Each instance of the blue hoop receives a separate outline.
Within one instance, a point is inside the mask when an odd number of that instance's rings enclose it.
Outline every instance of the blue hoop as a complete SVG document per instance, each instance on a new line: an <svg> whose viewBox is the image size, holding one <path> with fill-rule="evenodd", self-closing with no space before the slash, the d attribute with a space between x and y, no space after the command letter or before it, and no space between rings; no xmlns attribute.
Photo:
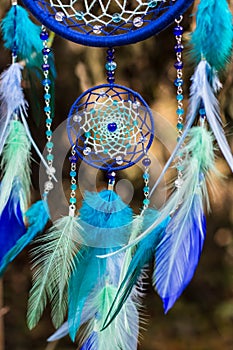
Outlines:
<svg viewBox="0 0 233 350"><path fill-rule="evenodd" d="M77 22L73 21L74 25L68 25L62 20L60 22L55 19L55 10L52 11L47 9L46 0L22 0L25 5L38 20L47 27L56 33L67 39L80 44L88 46L101 47L111 47L124 45L138 42L146 39L162 31L172 23L190 7L194 0L176 0L176 2L171 1L172 6L168 6L165 12L159 18L153 18L153 11L150 12L152 18L149 20L145 20L146 25L139 28L135 28L122 34L102 36L95 35L91 30L88 32L78 32L74 28L78 26Z"/></svg>
<svg viewBox="0 0 233 350"><path fill-rule="evenodd" d="M147 153L152 144L154 137L154 123L152 114L150 108L141 96L136 92L126 87L118 85L103 84L92 88L84 92L75 102L70 110L67 122L67 131L71 147L74 147L76 152L81 159L91 166L101 170L104 170L109 172L124 169L132 166L141 160ZM135 108L134 114L139 121L138 125L138 137L144 140L134 144L130 144L130 148L127 152L125 158L122 156L122 165L117 163L115 158L110 158L108 152L103 158L103 152L97 157L94 150L89 155L84 155L86 138L85 131L94 131L93 123L87 130L81 126L82 124L81 119L86 119L85 111L89 112L86 114L91 114L96 102L101 106L105 104L100 102L102 97L109 101L109 97L118 107L118 103L123 105L120 108L124 108L128 103ZM103 124L102 116L107 114L105 108L98 115L98 124ZM127 117L128 115L128 120L131 124L130 127L138 124L132 124L132 115L127 114L124 115L124 122L127 126ZM74 116L81 118L79 120L74 121ZM110 118L111 127L115 127L112 122L111 117ZM129 135L127 140L131 140L131 135ZM113 108L113 115L117 114ZM92 113L100 112L97 110ZM83 144L79 144L80 140ZM143 131L142 127L146 128Z"/></svg>

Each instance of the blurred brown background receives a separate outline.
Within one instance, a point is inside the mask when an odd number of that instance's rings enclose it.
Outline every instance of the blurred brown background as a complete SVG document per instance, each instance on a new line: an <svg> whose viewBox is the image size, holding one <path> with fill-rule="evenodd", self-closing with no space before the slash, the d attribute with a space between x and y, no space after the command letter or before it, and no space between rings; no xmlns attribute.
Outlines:
<svg viewBox="0 0 233 350"><path fill-rule="evenodd" d="M216 166L227 176L224 181L216 184L215 197L211 196L212 212L208 217L208 233L200 263L193 280L168 315L164 317L161 302L149 284L144 302L147 307L148 321L147 330L142 332L139 350L228 350L233 349L233 234L232 226L233 220L233 180L228 168L220 154ZM173 82L175 75L172 29L168 29L159 35L144 42L116 49L116 57L118 68L116 74L117 82L138 91L155 111L168 119L172 124L176 126L176 102ZM53 331L48 310L35 330L29 333L25 320L28 293L31 277L28 252L26 249L8 269L3 278L4 296L4 309L0 310L0 317L4 318L6 350L70 350L75 348L68 337L56 344L46 345L46 339ZM105 82L105 49L86 48L56 37L53 48L55 54L57 71L56 92L56 112L54 127L58 126L66 117L70 107L81 92L89 87ZM233 121L233 64L229 64L228 71L221 79L224 83L224 88L220 95L223 117L227 125L226 130L232 148L233 139L231 133ZM138 184L138 174L136 170L129 170L120 175L129 179L134 184L135 194L132 204L136 211L141 200L141 190ZM38 128L31 117L29 121L33 136L42 150L45 144L43 118ZM161 143L156 141L153 147L153 155L162 165L170 154ZM33 173L34 199L39 198L38 166L35 162L32 167ZM0 72L10 63L10 55L0 44ZM183 25L186 31L186 39L193 24L192 10L185 17ZM166 138L166 130L162 129L160 137L166 139L166 146L171 149L174 145L175 135ZM188 96L189 79L193 68L186 64L184 72L186 77L185 95ZM1 19L9 5L9 1L1 0L0 13ZM68 181L68 168L64 166L64 184ZM105 178L100 176L101 185ZM160 201L158 193L157 203ZM159 117L155 112L155 118Z"/></svg>

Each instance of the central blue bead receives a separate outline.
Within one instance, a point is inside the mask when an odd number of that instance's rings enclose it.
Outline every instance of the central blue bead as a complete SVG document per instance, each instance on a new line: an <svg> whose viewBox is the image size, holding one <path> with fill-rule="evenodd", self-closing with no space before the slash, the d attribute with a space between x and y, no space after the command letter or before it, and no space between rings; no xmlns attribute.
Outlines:
<svg viewBox="0 0 233 350"><path fill-rule="evenodd" d="M110 123L107 125L107 127L109 132L115 132L117 129L117 124L114 122Z"/></svg>

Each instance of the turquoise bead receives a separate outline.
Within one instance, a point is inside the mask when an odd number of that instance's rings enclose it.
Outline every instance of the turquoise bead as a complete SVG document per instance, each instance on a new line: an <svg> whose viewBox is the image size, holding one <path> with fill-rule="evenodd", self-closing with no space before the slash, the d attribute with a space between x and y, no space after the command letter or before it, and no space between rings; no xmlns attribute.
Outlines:
<svg viewBox="0 0 233 350"><path fill-rule="evenodd" d="M76 171L70 171L70 175L71 177L75 177L77 175Z"/></svg>
<svg viewBox="0 0 233 350"><path fill-rule="evenodd" d="M53 142L47 142L46 145L46 147L50 149L51 148L53 148L54 144Z"/></svg>
<svg viewBox="0 0 233 350"><path fill-rule="evenodd" d="M183 171L184 170L184 166L180 165L179 165L176 167L178 171Z"/></svg>
<svg viewBox="0 0 233 350"><path fill-rule="evenodd" d="M144 205L149 205L150 204L150 200L148 199L144 199L143 202Z"/></svg>
<svg viewBox="0 0 233 350"><path fill-rule="evenodd" d="M44 99L47 100L51 99L51 94L47 93L45 94L44 95Z"/></svg>
<svg viewBox="0 0 233 350"><path fill-rule="evenodd" d="M145 186L143 189L144 192L149 192L150 189L149 186Z"/></svg>
<svg viewBox="0 0 233 350"><path fill-rule="evenodd" d="M46 132L46 136L52 136L52 131L51 130L47 130Z"/></svg>
<svg viewBox="0 0 233 350"><path fill-rule="evenodd" d="M77 185L75 184L71 184L70 189L72 190L76 190L77 189Z"/></svg>
<svg viewBox="0 0 233 350"><path fill-rule="evenodd" d="M206 112L204 108L201 108L199 111L199 112L201 116L205 116L206 114Z"/></svg>
<svg viewBox="0 0 233 350"><path fill-rule="evenodd" d="M110 71L114 71L117 67L117 66L116 62L112 61L111 62L107 62L105 65L106 70Z"/></svg>
<svg viewBox="0 0 233 350"><path fill-rule="evenodd" d="M184 126L182 123L177 123L177 129L179 130L183 130Z"/></svg>
<svg viewBox="0 0 233 350"><path fill-rule="evenodd" d="M150 177L149 173L144 173L143 175L143 179L146 180L148 180Z"/></svg>
<svg viewBox="0 0 233 350"><path fill-rule="evenodd" d="M48 161L52 161L54 159L54 155L50 154L49 153L46 157Z"/></svg>
<svg viewBox="0 0 233 350"><path fill-rule="evenodd" d="M69 202L72 204L75 204L77 202L76 198L70 198Z"/></svg>
<svg viewBox="0 0 233 350"><path fill-rule="evenodd" d="M85 132L85 137L89 138L91 135L91 133L89 132Z"/></svg>
<svg viewBox="0 0 233 350"><path fill-rule="evenodd" d="M47 118L46 120L46 124L52 124L52 119L51 118Z"/></svg>
<svg viewBox="0 0 233 350"><path fill-rule="evenodd" d="M184 109L180 108L179 107L176 111L177 115L183 115L184 113Z"/></svg>
<svg viewBox="0 0 233 350"><path fill-rule="evenodd" d="M44 109L45 112L50 112L51 111L51 107L49 106L45 106Z"/></svg>
<svg viewBox="0 0 233 350"><path fill-rule="evenodd" d="M181 101L185 98L184 97L182 94L178 94L180 95L177 95L176 99L179 101Z"/></svg>

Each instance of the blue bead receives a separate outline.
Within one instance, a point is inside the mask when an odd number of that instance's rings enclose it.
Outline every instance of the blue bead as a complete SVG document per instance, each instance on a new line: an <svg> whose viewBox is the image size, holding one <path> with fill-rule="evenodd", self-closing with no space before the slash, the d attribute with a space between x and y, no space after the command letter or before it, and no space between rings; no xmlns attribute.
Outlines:
<svg viewBox="0 0 233 350"><path fill-rule="evenodd" d="M43 87L44 86L47 85L51 85L51 80L49 79L44 79L42 82Z"/></svg>
<svg viewBox="0 0 233 350"><path fill-rule="evenodd" d="M143 202L144 205L149 205L150 204L150 200L148 199L144 199Z"/></svg>
<svg viewBox="0 0 233 350"><path fill-rule="evenodd" d="M49 106L45 106L44 109L45 112L50 112L51 111L51 107Z"/></svg>
<svg viewBox="0 0 233 350"><path fill-rule="evenodd" d="M75 184L71 184L70 189L72 190L76 190L77 189L77 185Z"/></svg>
<svg viewBox="0 0 233 350"><path fill-rule="evenodd" d="M117 124L114 122L110 123L107 125L107 127L109 132L115 132L117 129Z"/></svg>
<svg viewBox="0 0 233 350"><path fill-rule="evenodd" d="M72 204L75 204L77 202L76 198L70 198L69 202Z"/></svg>
<svg viewBox="0 0 233 350"><path fill-rule="evenodd" d="M174 46L174 48L175 52L179 53L183 51L184 50L184 46L180 44L178 44Z"/></svg>
<svg viewBox="0 0 233 350"><path fill-rule="evenodd" d="M43 48L42 50L42 54L46 56L49 55L50 51L51 53L51 49L47 47L48 48Z"/></svg>
<svg viewBox="0 0 233 350"><path fill-rule="evenodd" d="M175 78L174 85L178 87L178 86L182 86L184 82L183 79L177 78L176 80Z"/></svg>
<svg viewBox="0 0 233 350"><path fill-rule="evenodd" d="M184 109L180 108L179 107L176 111L177 115L183 115L184 113Z"/></svg>
<svg viewBox="0 0 233 350"><path fill-rule="evenodd" d="M146 167L150 166L151 162L152 161L148 158L144 158L142 161L142 164Z"/></svg>
<svg viewBox="0 0 233 350"><path fill-rule="evenodd" d="M41 66L43 71L48 71L50 67L50 65L48 64L42 64L42 66Z"/></svg>
<svg viewBox="0 0 233 350"><path fill-rule="evenodd" d="M85 132L85 137L89 138L91 136L91 132L87 131L89 132Z"/></svg>
<svg viewBox="0 0 233 350"><path fill-rule="evenodd" d="M175 62L174 66L178 71L178 69L182 69L183 67L183 62L177 62L179 61Z"/></svg>
<svg viewBox="0 0 233 350"><path fill-rule="evenodd" d="M145 186L143 189L144 192L148 193L150 189L149 186Z"/></svg>
<svg viewBox="0 0 233 350"><path fill-rule="evenodd" d="M52 136L52 134L53 134L51 130L47 130L46 132L46 136Z"/></svg>
<svg viewBox="0 0 233 350"><path fill-rule="evenodd" d="M46 120L46 124L50 124L51 126L52 123L52 119L51 118L47 118Z"/></svg>
<svg viewBox="0 0 233 350"><path fill-rule="evenodd" d="M45 95L44 93L44 98L45 100L49 100L51 98L51 94L47 93Z"/></svg>
<svg viewBox="0 0 233 350"><path fill-rule="evenodd" d="M178 100L176 101L181 101L185 98L184 97L182 94L178 94L180 95L177 95L176 99Z"/></svg>
<svg viewBox="0 0 233 350"><path fill-rule="evenodd" d="M69 161L72 163L77 163L78 159L78 156L74 155L73 155L69 157Z"/></svg>
<svg viewBox="0 0 233 350"><path fill-rule="evenodd" d="M48 161L50 161L54 159L54 155L50 154L48 155L46 156L48 157L46 157Z"/></svg>
<svg viewBox="0 0 233 350"><path fill-rule="evenodd" d="M71 177L75 177L77 175L76 171L70 171L70 175Z"/></svg>
<svg viewBox="0 0 233 350"><path fill-rule="evenodd" d="M201 116L205 116L206 114L206 112L204 108L200 108L199 112Z"/></svg>
<svg viewBox="0 0 233 350"><path fill-rule="evenodd" d="M173 32L173 33L175 36L179 36L183 34L183 27L178 25L179 26L174 27Z"/></svg>
<svg viewBox="0 0 233 350"><path fill-rule="evenodd" d="M40 39L43 40L43 41L48 39L49 37L49 33L45 31L42 31L40 34Z"/></svg>

